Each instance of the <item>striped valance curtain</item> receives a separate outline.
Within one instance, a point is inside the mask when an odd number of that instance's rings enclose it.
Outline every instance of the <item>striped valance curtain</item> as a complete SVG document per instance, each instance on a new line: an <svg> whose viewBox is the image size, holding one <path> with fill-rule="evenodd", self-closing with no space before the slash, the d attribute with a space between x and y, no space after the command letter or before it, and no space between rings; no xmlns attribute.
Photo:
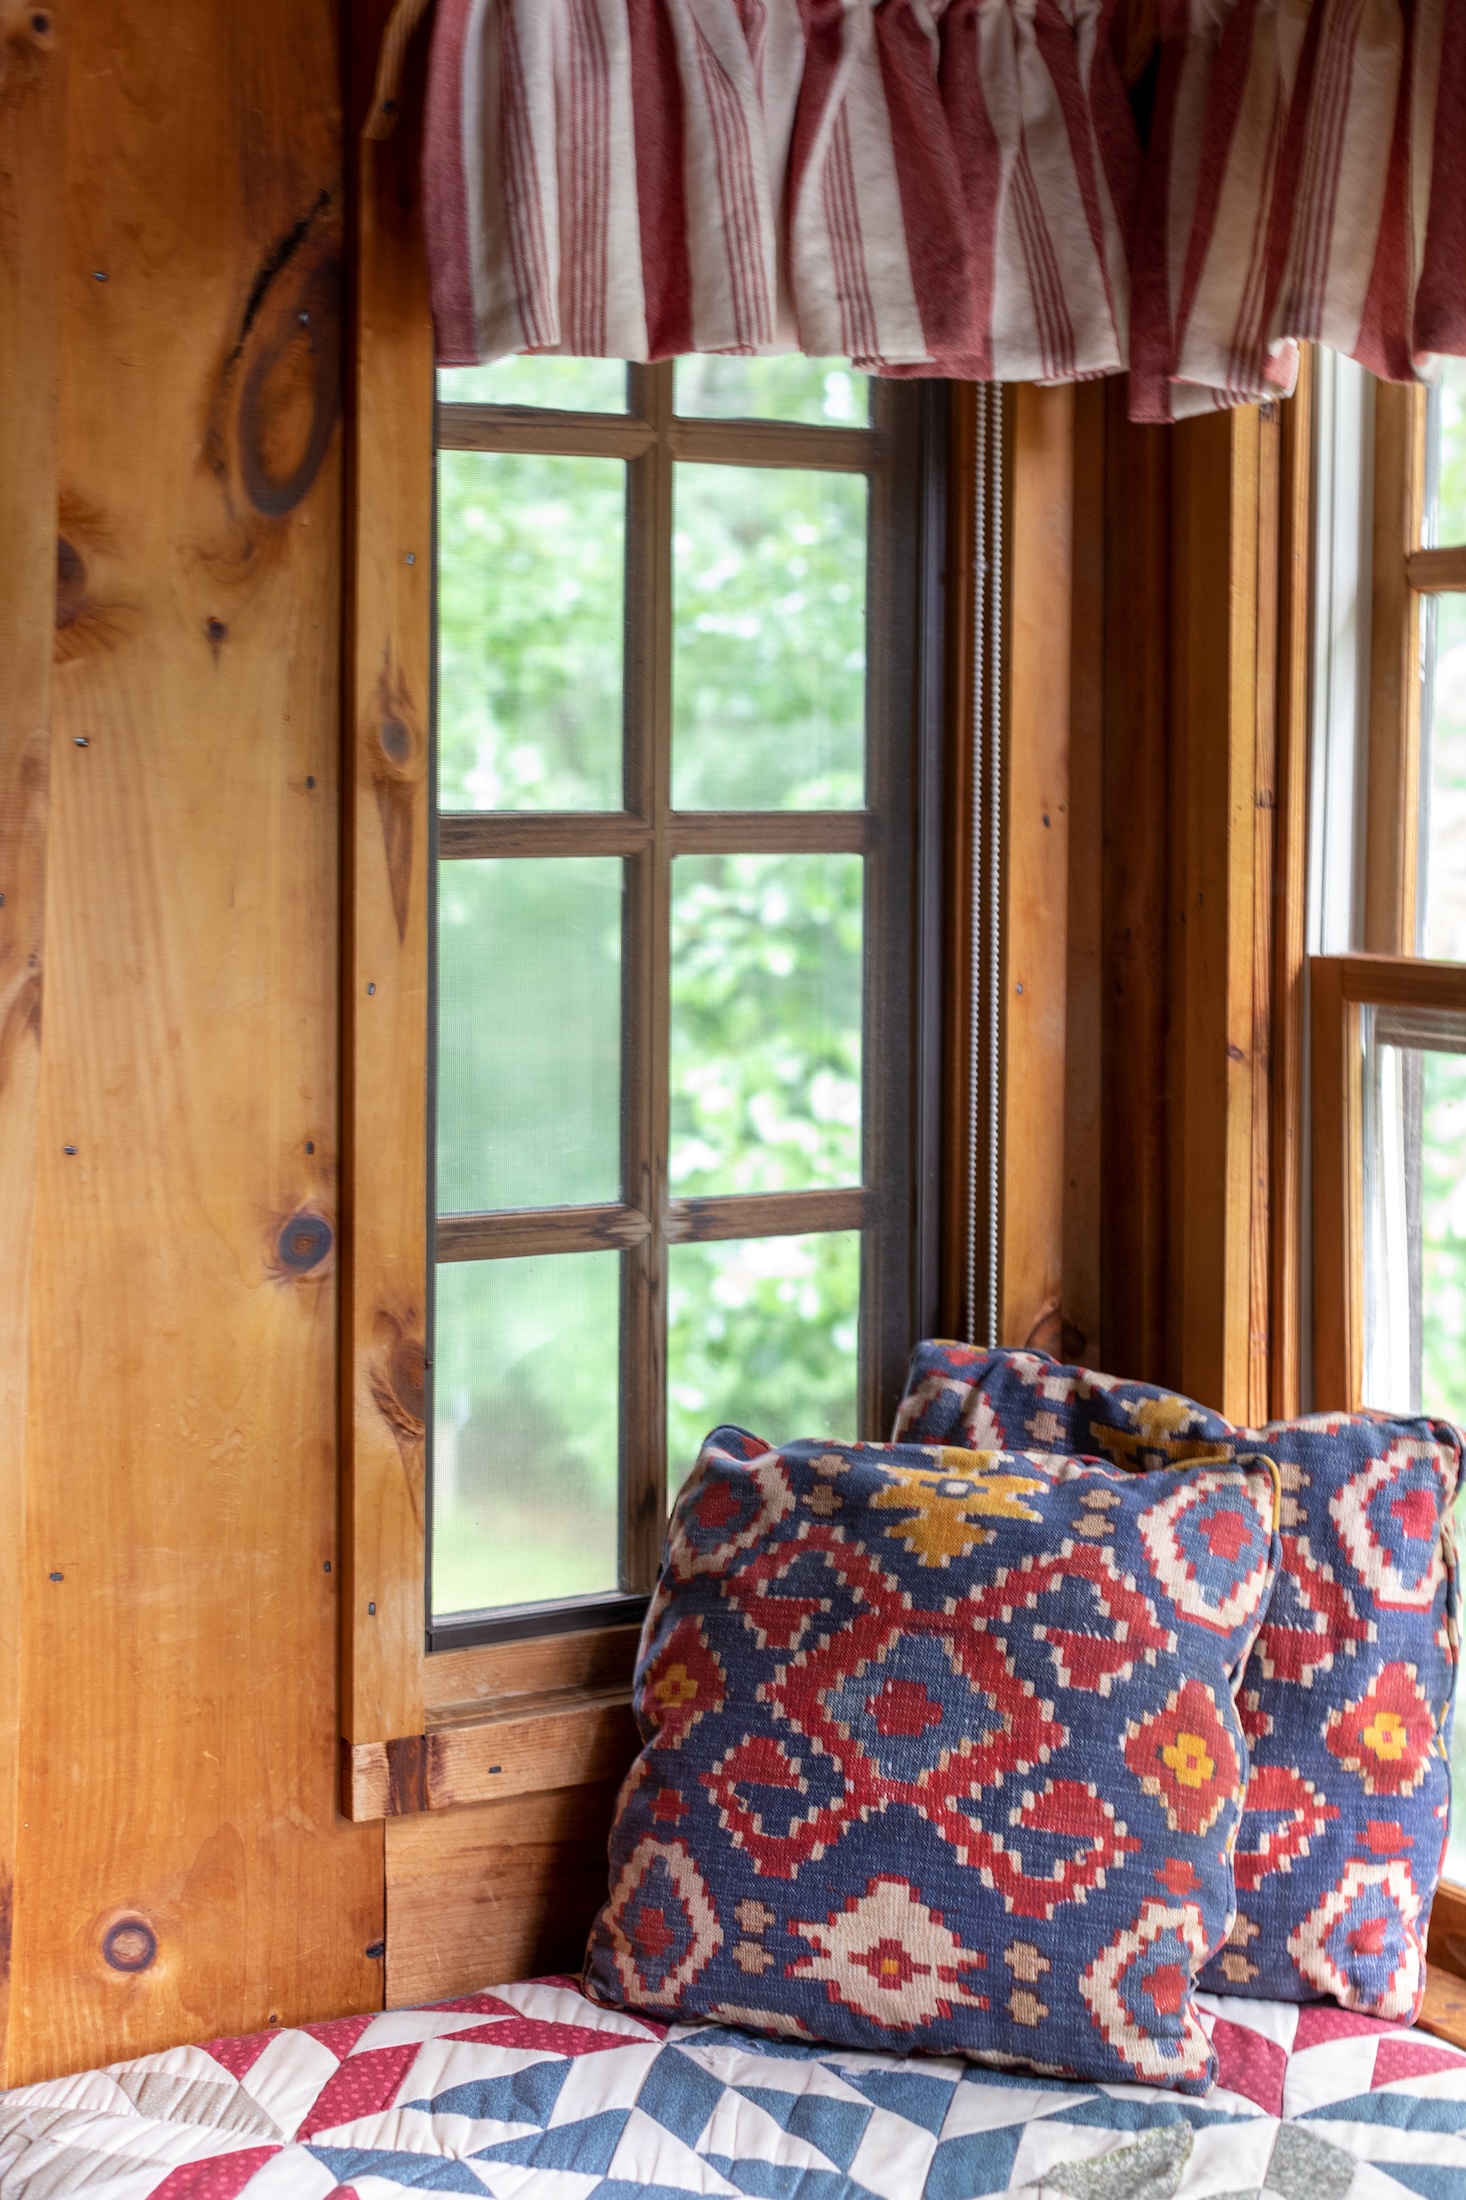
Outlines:
<svg viewBox="0 0 1466 2200"><path fill-rule="evenodd" d="M1132 415L1158 421L1290 390L1299 339L1320 339L1394 380L1430 376L1436 354L1466 351L1466 0L1160 0L1158 46L1134 85L1137 34L1116 0L438 0L432 32L425 142L425 199L439 362L463 365L529 349L645 360L692 352L839 354L874 372L1054 383L1130 369Z"/></svg>

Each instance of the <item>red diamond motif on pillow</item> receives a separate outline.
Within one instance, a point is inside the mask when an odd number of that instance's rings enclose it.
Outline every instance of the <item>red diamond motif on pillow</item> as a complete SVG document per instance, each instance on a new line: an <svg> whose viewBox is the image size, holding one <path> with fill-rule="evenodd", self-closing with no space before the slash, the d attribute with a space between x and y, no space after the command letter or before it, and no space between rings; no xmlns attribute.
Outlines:
<svg viewBox="0 0 1466 2200"><path fill-rule="evenodd" d="M1124 1751L1125 1761L1146 1792L1161 1801L1171 1832L1207 1833L1227 1804L1240 1798L1244 1775L1209 1688L1190 1678L1168 1695L1165 1709L1129 1726Z"/></svg>
<svg viewBox="0 0 1466 2200"><path fill-rule="evenodd" d="M1327 1748L1349 1770L1362 1776L1366 1793L1409 1797L1423 1780L1435 1735L1435 1722L1413 1665L1393 1661L1381 1667L1360 1699L1330 1713L1325 1734Z"/></svg>
<svg viewBox="0 0 1466 2200"><path fill-rule="evenodd" d="M720 1663L707 1645L701 1621L691 1617L678 1622L645 1675L641 1690L641 1713L658 1731L658 1741L666 1747L679 1748L689 1731L703 1716L721 1710L725 1696L725 1679Z"/></svg>

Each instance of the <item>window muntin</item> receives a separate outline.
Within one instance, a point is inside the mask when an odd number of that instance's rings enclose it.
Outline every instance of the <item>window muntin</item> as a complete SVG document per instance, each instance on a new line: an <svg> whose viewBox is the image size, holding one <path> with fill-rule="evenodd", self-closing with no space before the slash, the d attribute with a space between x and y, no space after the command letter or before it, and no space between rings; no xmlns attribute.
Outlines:
<svg viewBox="0 0 1466 2200"><path fill-rule="evenodd" d="M694 419L673 412L673 368L631 369L623 413L613 412L604 362L530 361L439 375L437 959L434 984L436 1165L429 1647L601 1618L650 1589L667 1503L707 1429L732 1415L772 1437L881 1431L916 1323L912 1281L913 941L919 715L916 642L921 393L868 385L839 362L681 362L675 383Z"/></svg>

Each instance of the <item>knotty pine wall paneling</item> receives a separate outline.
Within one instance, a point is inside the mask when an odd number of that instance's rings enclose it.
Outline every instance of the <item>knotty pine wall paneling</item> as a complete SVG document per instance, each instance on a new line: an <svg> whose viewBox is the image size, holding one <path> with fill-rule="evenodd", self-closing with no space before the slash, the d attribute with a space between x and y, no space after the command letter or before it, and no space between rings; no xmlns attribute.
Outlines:
<svg viewBox="0 0 1466 2200"><path fill-rule="evenodd" d="M1167 1064L1167 1375L1180 1389L1243 1423L1263 1420L1267 1412L1268 1057L1276 613L1277 419L1250 406L1181 423L1173 429L1171 743L1168 797L1170 856Z"/></svg>
<svg viewBox="0 0 1466 2200"><path fill-rule="evenodd" d="M22 1592L25 1575L26 1398L41 1025L47 795L53 635L71 603L57 591L56 504L66 49L51 16L10 4L0 7L0 538L9 553L0 599L0 2074L5 2068L18 1807Z"/></svg>
<svg viewBox="0 0 1466 2200"><path fill-rule="evenodd" d="M1170 582L1172 429L1129 422L1127 379L1105 382L1103 703L1102 1060L1100 1241L1102 1282L1101 1365L1131 1379L1167 1380L1167 915L1170 850L1169 830L1171 593Z"/></svg>
<svg viewBox="0 0 1466 2200"><path fill-rule="evenodd" d="M1072 596L1070 637L1065 1077L1062 1218L1061 1356L1068 1362L1099 1363L1103 1328L1103 1172L1104 834L1104 558L1105 382L1081 384L1074 392Z"/></svg>
<svg viewBox="0 0 1466 2200"><path fill-rule="evenodd" d="M19 1826L8 2080L19 2082L184 2040L380 2006L384 1899L382 1828L347 1825L336 1812L338 899L341 587L340 348L342 153L337 12L331 0L74 1L51 12L68 59L59 405L61 596L53 678L44 1014L30 1301Z"/></svg>
<svg viewBox="0 0 1466 2200"><path fill-rule="evenodd" d="M1003 1114L998 1339L1007 1344L1059 1351L1063 1276L1070 805L1069 785L1070 627L1072 582L1075 390L1023 385L1012 392L1006 694L1008 723L1004 757L1004 891L1002 1043Z"/></svg>

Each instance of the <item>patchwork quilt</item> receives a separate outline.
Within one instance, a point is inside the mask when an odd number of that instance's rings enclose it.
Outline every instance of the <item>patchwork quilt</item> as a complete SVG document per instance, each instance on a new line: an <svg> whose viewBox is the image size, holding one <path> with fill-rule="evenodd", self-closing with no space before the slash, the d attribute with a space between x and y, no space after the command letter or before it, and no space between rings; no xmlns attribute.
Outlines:
<svg viewBox="0 0 1466 2200"><path fill-rule="evenodd" d="M494 2200L739 2200L971 2200L998 2193L1053 2200L1457 2200L1466 2192L1466 2054L1411 2029L1329 2007L1202 1997L1220 2073L1216 2088L1197 2100L1133 2084L1085 2084L983 2069L952 2058L913 2058L763 2039L722 2025L665 2025L588 2003L570 1979L546 1979L411 2009L190 2046L0 2095L0 2200L387 2200L404 2193L490 2194Z"/></svg>

